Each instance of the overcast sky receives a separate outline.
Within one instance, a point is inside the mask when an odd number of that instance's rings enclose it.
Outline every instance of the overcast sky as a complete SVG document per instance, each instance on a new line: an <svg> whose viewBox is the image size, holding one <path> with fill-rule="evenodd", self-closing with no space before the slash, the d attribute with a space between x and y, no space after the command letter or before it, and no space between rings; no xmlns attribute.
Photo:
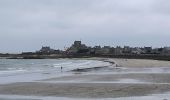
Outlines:
<svg viewBox="0 0 170 100"><path fill-rule="evenodd" d="M114 46L118 45L125 46L123 45L136 46L151 46L155 47L170 46L170 0L0 0L0 52L11 52L34 51L40 49L42 45L51 47L57 49L57 48L62 49L71 45L74 40L82 40L82 42L90 46L99 45L107 45Z"/></svg>

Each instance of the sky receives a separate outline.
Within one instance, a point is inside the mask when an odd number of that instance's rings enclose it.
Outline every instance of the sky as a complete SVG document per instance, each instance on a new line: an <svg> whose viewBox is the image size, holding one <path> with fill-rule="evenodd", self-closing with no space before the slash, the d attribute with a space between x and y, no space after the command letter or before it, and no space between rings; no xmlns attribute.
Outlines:
<svg viewBox="0 0 170 100"><path fill-rule="evenodd" d="M12 53L26 52L39 50L43 46L49 46L55 49L64 49L64 47L68 47L72 45L75 40L81 40L85 44L89 46L101 45L118 46L116 45L124 46L124 45L128 46L139 47L148 46L157 47L170 46L170 0L0 0L0 52L7 53L7 52Z"/></svg>

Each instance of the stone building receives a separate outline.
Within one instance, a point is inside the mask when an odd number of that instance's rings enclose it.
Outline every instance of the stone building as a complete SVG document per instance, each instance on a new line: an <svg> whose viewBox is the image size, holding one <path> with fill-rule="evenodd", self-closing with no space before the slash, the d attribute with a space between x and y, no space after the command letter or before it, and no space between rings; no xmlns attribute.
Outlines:
<svg viewBox="0 0 170 100"><path fill-rule="evenodd" d="M164 47L162 53L163 54L170 55L170 47Z"/></svg>
<svg viewBox="0 0 170 100"><path fill-rule="evenodd" d="M67 54L81 54L88 53L89 52L89 48L84 44L81 43L81 41L74 41L74 43L71 47L66 50Z"/></svg>
<svg viewBox="0 0 170 100"><path fill-rule="evenodd" d="M151 54L152 52L152 47L144 47L144 53L147 54Z"/></svg>
<svg viewBox="0 0 170 100"><path fill-rule="evenodd" d="M40 54L59 54L60 52L60 50L51 49L49 46L42 46L42 48L38 51L35 53Z"/></svg>
<svg viewBox="0 0 170 100"><path fill-rule="evenodd" d="M118 45L115 49L113 54L116 55L122 55L123 53L122 54L123 49L119 46Z"/></svg>
<svg viewBox="0 0 170 100"><path fill-rule="evenodd" d="M128 46L124 46L122 53L126 54L130 54L132 51L132 49Z"/></svg>
<svg viewBox="0 0 170 100"><path fill-rule="evenodd" d="M144 51L140 49L142 48L136 47L134 48L132 48L131 54L142 54L143 52Z"/></svg>
<svg viewBox="0 0 170 100"><path fill-rule="evenodd" d="M109 46L105 46L101 49L101 53L104 54L110 54L110 51L111 47Z"/></svg>

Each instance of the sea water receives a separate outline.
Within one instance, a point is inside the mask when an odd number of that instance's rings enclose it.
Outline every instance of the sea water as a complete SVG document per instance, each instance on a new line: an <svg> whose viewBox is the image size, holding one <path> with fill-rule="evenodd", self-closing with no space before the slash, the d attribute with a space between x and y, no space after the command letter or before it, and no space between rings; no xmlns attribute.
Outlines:
<svg viewBox="0 0 170 100"><path fill-rule="evenodd" d="M110 63L96 60L89 60L81 59L83 60L75 59L0 59L0 84L6 83L17 82L27 82L35 80L43 79L48 78L59 76L64 74L65 75L69 74L72 70L79 69L89 68L107 66L111 66L111 64ZM61 68L62 66L62 70Z"/></svg>

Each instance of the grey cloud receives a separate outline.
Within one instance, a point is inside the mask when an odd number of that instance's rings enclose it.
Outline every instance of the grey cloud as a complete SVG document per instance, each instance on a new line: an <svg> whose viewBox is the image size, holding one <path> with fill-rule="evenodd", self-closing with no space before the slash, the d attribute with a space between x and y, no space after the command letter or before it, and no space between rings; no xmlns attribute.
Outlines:
<svg viewBox="0 0 170 100"><path fill-rule="evenodd" d="M37 49L43 45L49 45L53 47L63 49L64 46L70 46L72 41L82 39L86 43L90 45L99 45L97 44L106 45L121 45L142 46L146 45L151 46L161 46L165 45L167 46L170 42L167 37L170 36L170 32L169 28L170 26L170 22L169 9L170 1L166 0L0 0L0 43L1 47L0 52L14 52L29 51L33 51Z"/></svg>
<svg viewBox="0 0 170 100"><path fill-rule="evenodd" d="M153 11L157 13L164 14L169 16L170 12L170 1L168 0L156 0L153 5Z"/></svg>

